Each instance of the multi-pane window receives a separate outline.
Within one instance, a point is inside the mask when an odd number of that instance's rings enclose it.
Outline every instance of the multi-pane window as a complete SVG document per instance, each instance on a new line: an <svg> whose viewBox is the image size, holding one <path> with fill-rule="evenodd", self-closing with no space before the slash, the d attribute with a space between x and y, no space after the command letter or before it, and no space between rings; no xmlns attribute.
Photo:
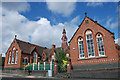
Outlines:
<svg viewBox="0 0 120 80"><path fill-rule="evenodd" d="M16 55L15 60L15 64L17 64L17 59L18 51L16 49Z"/></svg>
<svg viewBox="0 0 120 80"><path fill-rule="evenodd" d="M96 37L97 39L97 44L99 56L104 56L105 55L104 48L102 35L99 33L98 33Z"/></svg>
<svg viewBox="0 0 120 80"><path fill-rule="evenodd" d="M14 62L14 60L15 48L13 48L12 59L12 65Z"/></svg>
<svg viewBox="0 0 120 80"><path fill-rule="evenodd" d="M78 39L79 51L79 57L81 58L85 58L84 51L83 39L81 38Z"/></svg>
<svg viewBox="0 0 120 80"><path fill-rule="evenodd" d="M10 64L11 58L11 52L9 52L9 59L8 64Z"/></svg>
<svg viewBox="0 0 120 80"><path fill-rule="evenodd" d="M92 32L89 30L87 30L86 33L86 37L87 45L88 57L94 57L95 56L94 49L93 39Z"/></svg>
<svg viewBox="0 0 120 80"><path fill-rule="evenodd" d="M34 52L33 57L33 63L37 63L37 54L38 53Z"/></svg>

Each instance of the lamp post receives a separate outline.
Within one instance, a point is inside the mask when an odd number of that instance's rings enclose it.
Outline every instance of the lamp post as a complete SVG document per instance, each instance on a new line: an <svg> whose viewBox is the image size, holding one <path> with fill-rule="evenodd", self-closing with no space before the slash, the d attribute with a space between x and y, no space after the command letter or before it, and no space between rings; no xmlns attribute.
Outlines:
<svg viewBox="0 0 120 80"><path fill-rule="evenodd" d="M56 56L52 55L52 61L55 61L55 57Z"/></svg>
<svg viewBox="0 0 120 80"><path fill-rule="evenodd" d="M67 53L66 55L67 61L69 58L69 53Z"/></svg>

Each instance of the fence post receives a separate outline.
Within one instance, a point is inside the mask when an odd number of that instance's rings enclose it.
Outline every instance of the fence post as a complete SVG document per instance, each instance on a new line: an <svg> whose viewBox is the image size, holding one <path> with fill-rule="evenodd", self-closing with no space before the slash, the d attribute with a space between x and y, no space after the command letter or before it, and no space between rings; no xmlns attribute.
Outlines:
<svg viewBox="0 0 120 80"><path fill-rule="evenodd" d="M57 61L54 61L54 74L57 74L58 70Z"/></svg>
<svg viewBox="0 0 120 80"><path fill-rule="evenodd" d="M70 73L71 71L71 59L68 59L67 64L67 73Z"/></svg>
<svg viewBox="0 0 120 80"><path fill-rule="evenodd" d="M44 63L44 71L45 69L45 61Z"/></svg>
<svg viewBox="0 0 120 80"><path fill-rule="evenodd" d="M39 71L40 63L40 62L38 62L38 69Z"/></svg>
<svg viewBox="0 0 120 80"><path fill-rule="evenodd" d="M33 71L34 69L34 62L33 64Z"/></svg>
<svg viewBox="0 0 120 80"><path fill-rule="evenodd" d="M39 71L41 67L39 65ZM40 65L41 65L41 64L40 63Z"/></svg>
<svg viewBox="0 0 120 80"><path fill-rule="evenodd" d="M52 60L50 63L50 70L52 70Z"/></svg>

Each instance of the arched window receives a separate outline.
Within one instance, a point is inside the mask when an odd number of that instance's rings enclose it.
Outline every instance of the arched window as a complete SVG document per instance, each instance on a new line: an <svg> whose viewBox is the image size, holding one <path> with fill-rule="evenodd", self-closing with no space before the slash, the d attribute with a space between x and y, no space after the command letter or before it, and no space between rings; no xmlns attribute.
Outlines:
<svg viewBox="0 0 120 80"><path fill-rule="evenodd" d="M86 37L87 45L88 57L94 57L95 56L94 47L93 39L92 32L89 30L87 30L86 33Z"/></svg>
<svg viewBox="0 0 120 80"><path fill-rule="evenodd" d="M12 65L14 62L14 60L15 48L13 48L12 59Z"/></svg>
<svg viewBox="0 0 120 80"><path fill-rule="evenodd" d="M17 64L17 60L18 50L16 50L16 55L15 60L15 64Z"/></svg>
<svg viewBox="0 0 120 80"><path fill-rule="evenodd" d="M83 39L81 37L78 39L79 51L79 58L85 58L84 51Z"/></svg>
<svg viewBox="0 0 120 80"><path fill-rule="evenodd" d="M11 52L9 52L9 59L8 64L10 64L11 58Z"/></svg>
<svg viewBox="0 0 120 80"><path fill-rule="evenodd" d="M105 56L104 48L102 35L99 33L96 35L97 40L97 44L99 56Z"/></svg>
<svg viewBox="0 0 120 80"><path fill-rule="evenodd" d="M38 53L34 52L33 57L33 63L37 63L37 54Z"/></svg>

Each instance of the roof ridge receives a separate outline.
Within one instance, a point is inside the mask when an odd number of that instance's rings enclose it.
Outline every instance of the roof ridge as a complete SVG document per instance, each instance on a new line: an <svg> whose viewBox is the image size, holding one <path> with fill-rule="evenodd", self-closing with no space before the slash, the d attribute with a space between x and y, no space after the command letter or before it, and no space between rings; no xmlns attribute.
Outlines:
<svg viewBox="0 0 120 80"><path fill-rule="evenodd" d="M23 41L24 40L15 39L17 40L28 44L39 47L43 48L47 48L46 47L38 46L40 45L33 44L29 42Z"/></svg>

